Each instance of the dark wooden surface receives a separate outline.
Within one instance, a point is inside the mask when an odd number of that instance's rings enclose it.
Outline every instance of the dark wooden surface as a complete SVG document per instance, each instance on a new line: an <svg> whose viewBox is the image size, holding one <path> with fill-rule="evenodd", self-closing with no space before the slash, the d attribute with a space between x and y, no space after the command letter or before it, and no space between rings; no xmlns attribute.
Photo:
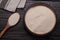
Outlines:
<svg viewBox="0 0 60 40"><path fill-rule="evenodd" d="M0 40L60 40L60 2L56 2L48 1L27 1L27 2L24 9L17 9L16 12L19 12L21 16L21 19L18 24L14 26L7 31L1 39L0 37ZM42 36L38 37L36 35L36 37L31 35L26 31L24 23L24 16L26 11L29 6L35 3L42 3L40 2L45 3L49 5L55 10L57 18L57 22L55 27L53 31L53 32L50 33L49 36L48 36L40 37ZM0 9L0 31L2 31L5 26L10 15L14 13L11 13L5 10Z"/></svg>

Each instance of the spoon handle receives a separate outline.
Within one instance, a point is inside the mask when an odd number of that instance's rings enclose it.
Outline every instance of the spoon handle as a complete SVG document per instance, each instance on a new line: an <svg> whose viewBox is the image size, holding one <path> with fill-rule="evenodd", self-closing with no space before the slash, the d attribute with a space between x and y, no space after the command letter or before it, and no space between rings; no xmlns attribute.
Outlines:
<svg viewBox="0 0 60 40"><path fill-rule="evenodd" d="M0 35L0 39L2 37L9 27L8 23L5 28L1 31Z"/></svg>

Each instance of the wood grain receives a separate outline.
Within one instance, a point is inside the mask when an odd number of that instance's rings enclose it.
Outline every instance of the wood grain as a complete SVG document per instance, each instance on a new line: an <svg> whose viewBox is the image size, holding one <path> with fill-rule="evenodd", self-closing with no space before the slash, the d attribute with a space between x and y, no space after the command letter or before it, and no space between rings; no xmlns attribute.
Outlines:
<svg viewBox="0 0 60 40"><path fill-rule="evenodd" d="M48 4L53 8L54 8L54 9L56 13L57 19L57 23L55 28L52 33L48 36L42 37L36 37L31 35L26 31L24 27L25 27L24 24L24 20L23 22L25 12L30 5L36 3L41 3L42 1L27 1L27 2L24 9L17 9L16 12L19 12L21 15L21 19L17 25L15 25L15 27L9 29L7 33L4 34L6 35L2 36L4 37L0 39L1 40L60 40L60 2L56 2L48 1L44 1L42 2ZM6 24L8 17L13 13L10 13L4 10L0 10L0 15L2 15L0 18L1 18L0 21L0 31L3 29Z"/></svg>

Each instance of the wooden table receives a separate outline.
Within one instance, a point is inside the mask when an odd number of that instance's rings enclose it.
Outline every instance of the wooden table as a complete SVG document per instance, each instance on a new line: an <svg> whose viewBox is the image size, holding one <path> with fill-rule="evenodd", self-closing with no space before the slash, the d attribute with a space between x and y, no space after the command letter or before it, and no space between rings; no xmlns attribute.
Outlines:
<svg viewBox="0 0 60 40"><path fill-rule="evenodd" d="M17 25L9 29L0 40L60 40L60 2L56 2L48 1L27 1L26 6L25 4L25 8L21 9L17 9L16 12L19 12L21 15L21 19ZM27 9L31 4L38 3L42 3L40 2L45 3L49 5L55 10L57 18L57 22L55 27L53 31L53 32L50 33L50 34L43 37L40 36L40 37L30 35L25 28L24 20L24 16ZM0 31L3 29L6 24L9 17L12 13L2 9L0 9Z"/></svg>

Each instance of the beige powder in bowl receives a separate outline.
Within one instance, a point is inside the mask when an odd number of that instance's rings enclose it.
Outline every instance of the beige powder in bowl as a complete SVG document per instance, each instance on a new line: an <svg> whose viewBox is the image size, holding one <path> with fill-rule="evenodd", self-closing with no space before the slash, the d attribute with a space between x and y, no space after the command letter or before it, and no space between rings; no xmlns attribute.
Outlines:
<svg viewBox="0 0 60 40"><path fill-rule="evenodd" d="M36 34L40 34L41 35L46 34L53 30L53 29L55 26L56 22L56 18L54 13L50 8L45 6L39 5L40 6L36 6L29 9L26 13L25 18L25 22L28 29L32 32Z"/></svg>

